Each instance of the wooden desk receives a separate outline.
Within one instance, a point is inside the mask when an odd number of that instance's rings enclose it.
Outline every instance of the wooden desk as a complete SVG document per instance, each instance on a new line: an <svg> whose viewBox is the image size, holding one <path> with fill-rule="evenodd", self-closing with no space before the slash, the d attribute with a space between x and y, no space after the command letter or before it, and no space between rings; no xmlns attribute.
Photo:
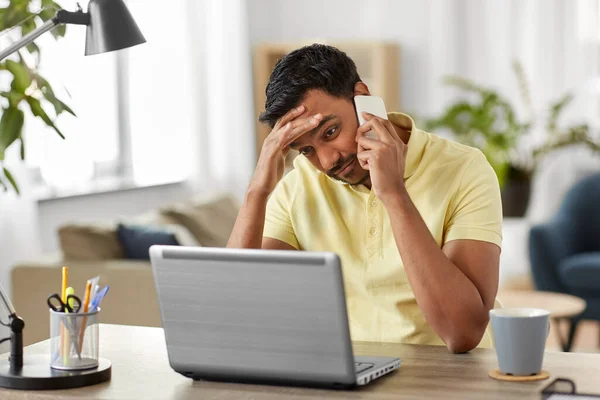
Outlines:
<svg viewBox="0 0 600 400"><path fill-rule="evenodd" d="M400 370L367 386L350 391L342 391L206 382L195 382L176 373L169 367L162 328L155 328L109 325L100 325L101 356L113 362L112 381L84 388L56 391L30 392L0 389L0 398L4 400L102 399L220 399L304 399L322 398L353 399L450 398L473 399L540 399L539 391L555 377L568 377L575 381L579 392L600 393L600 354L559 353L549 352L545 356L544 367L551 375L551 379L539 382L519 383L499 382L488 377L488 371L497 366L495 351L479 349L469 354L455 355L449 353L444 347L370 343L355 343L356 354L397 356L404 360ZM45 341L27 347L24 354L47 354L50 342Z"/></svg>

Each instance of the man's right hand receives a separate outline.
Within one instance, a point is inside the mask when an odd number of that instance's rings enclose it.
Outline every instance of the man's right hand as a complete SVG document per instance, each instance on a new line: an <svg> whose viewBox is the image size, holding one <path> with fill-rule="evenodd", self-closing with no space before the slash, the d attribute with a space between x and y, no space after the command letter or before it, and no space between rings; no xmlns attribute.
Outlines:
<svg viewBox="0 0 600 400"><path fill-rule="evenodd" d="M319 123L322 118L322 114L316 114L312 116L300 117L306 108L302 104L287 113L279 119L263 143L262 149L259 158L254 175L249 186L249 191L267 196L271 194L275 187L283 175L285 166L285 158L290 149L289 145L299 137L315 128Z"/></svg>

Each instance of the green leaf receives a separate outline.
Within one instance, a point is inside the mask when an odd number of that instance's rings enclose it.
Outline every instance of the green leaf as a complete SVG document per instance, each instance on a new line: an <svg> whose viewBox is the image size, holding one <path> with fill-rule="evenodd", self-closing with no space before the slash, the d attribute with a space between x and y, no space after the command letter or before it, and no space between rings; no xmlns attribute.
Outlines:
<svg viewBox="0 0 600 400"><path fill-rule="evenodd" d="M60 37L64 37L66 33L66 24L61 24L57 26L51 31L51 32L55 38L56 39L58 39Z"/></svg>
<svg viewBox="0 0 600 400"><path fill-rule="evenodd" d="M22 10L20 7L16 7L12 5L5 8L4 16L3 21L3 29L7 29L18 25L30 15L26 10Z"/></svg>
<svg viewBox="0 0 600 400"><path fill-rule="evenodd" d="M20 93L13 91L9 91L11 92L0 92L0 96L5 97L9 102L9 106L12 107L17 107L19 102L24 99L24 95Z"/></svg>
<svg viewBox="0 0 600 400"><path fill-rule="evenodd" d="M21 30L22 36L24 36L36 29L36 25L34 20L32 19L28 19L21 24Z"/></svg>
<svg viewBox="0 0 600 400"><path fill-rule="evenodd" d="M54 8L50 6L43 6L44 8L39 12L38 16L45 22L54 17L56 14L57 9Z"/></svg>
<svg viewBox="0 0 600 400"><path fill-rule="evenodd" d="M3 169L4 174L9 181L12 186L17 194L20 194L20 191L18 186L14 178L10 172L5 166Z"/></svg>
<svg viewBox="0 0 600 400"><path fill-rule="evenodd" d="M5 28L4 21L6 12L6 8L0 8L0 31L3 31Z"/></svg>
<svg viewBox="0 0 600 400"><path fill-rule="evenodd" d="M571 94L567 93L557 101L551 105L550 110L550 115L546 127L548 131L552 134L556 134L558 129L557 130L557 126L558 120L562 112L566 107L572 101L573 97Z"/></svg>
<svg viewBox="0 0 600 400"><path fill-rule="evenodd" d="M22 136L22 135L19 136L20 142L20 156L22 161L25 161L25 154L26 156L25 149L25 142Z"/></svg>
<svg viewBox="0 0 600 400"><path fill-rule="evenodd" d="M38 117L42 119L46 124L54 129L62 139L66 139L62 133L56 126L50 118L42 107L40 101L30 96L26 96L26 100L30 107L33 114Z"/></svg>
<svg viewBox="0 0 600 400"><path fill-rule="evenodd" d="M45 99L53 105L57 116L63 112L67 112L76 117L76 115L72 109L67 105L56 97L52 88L48 81L41 76L36 73L35 78L42 93Z"/></svg>
<svg viewBox="0 0 600 400"><path fill-rule="evenodd" d="M14 77L11 87L15 90L21 93L25 93L25 90L31 85L32 79L29 71L27 67L20 63L16 62L12 60L6 60L6 66L7 70L11 72Z"/></svg>
<svg viewBox="0 0 600 400"><path fill-rule="evenodd" d="M57 3L52 0L42 0L42 7L47 7L57 9L61 8L60 7Z"/></svg>
<svg viewBox="0 0 600 400"><path fill-rule="evenodd" d="M8 188L2 179L0 179L0 186L2 186L5 193L6 192L8 191Z"/></svg>
<svg viewBox="0 0 600 400"><path fill-rule="evenodd" d="M24 121L24 112L15 107L10 107L5 109L0 120L0 160L4 160L5 152L6 150L21 134Z"/></svg>
<svg viewBox="0 0 600 400"><path fill-rule="evenodd" d="M38 55L40 54L40 50L38 46L33 42L27 45L26 48L29 52L31 54L37 53Z"/></svg>

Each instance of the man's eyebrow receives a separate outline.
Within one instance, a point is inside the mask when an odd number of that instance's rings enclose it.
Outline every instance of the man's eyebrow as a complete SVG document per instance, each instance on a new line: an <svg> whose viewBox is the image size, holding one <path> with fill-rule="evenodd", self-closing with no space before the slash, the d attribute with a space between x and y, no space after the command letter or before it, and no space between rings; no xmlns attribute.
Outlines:
<svg viewBox="0 0 600 400"><path fill-rule="evenodd" d="M330 114L328 115L323 117L317 126L310 131L308 132L310 136L313 136L321 129L324 124L333 119L337 118L338 117L334 114ZM293 142L288 146L292 148L299 146L296 142Z"/></svg>

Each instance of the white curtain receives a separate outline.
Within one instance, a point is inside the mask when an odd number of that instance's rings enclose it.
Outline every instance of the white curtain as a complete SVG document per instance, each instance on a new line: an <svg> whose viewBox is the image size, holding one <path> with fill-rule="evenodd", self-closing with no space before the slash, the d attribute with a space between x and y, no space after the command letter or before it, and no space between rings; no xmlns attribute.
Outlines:
<svg viewBox="0 0 600 400"><path fill-rule="evenodd" d="M197 89L197 130L196 145L199 151L194 182L199 190L208 187L218 190L230 192L241 198L244 194L255 165L255 147L254 114L252 84L252 58L248 31L247 2L243 0L205 0L201 2L189 0L190 33L194 43L191 49L194 54L194 67L197 72L194 84Z"/></svg>

